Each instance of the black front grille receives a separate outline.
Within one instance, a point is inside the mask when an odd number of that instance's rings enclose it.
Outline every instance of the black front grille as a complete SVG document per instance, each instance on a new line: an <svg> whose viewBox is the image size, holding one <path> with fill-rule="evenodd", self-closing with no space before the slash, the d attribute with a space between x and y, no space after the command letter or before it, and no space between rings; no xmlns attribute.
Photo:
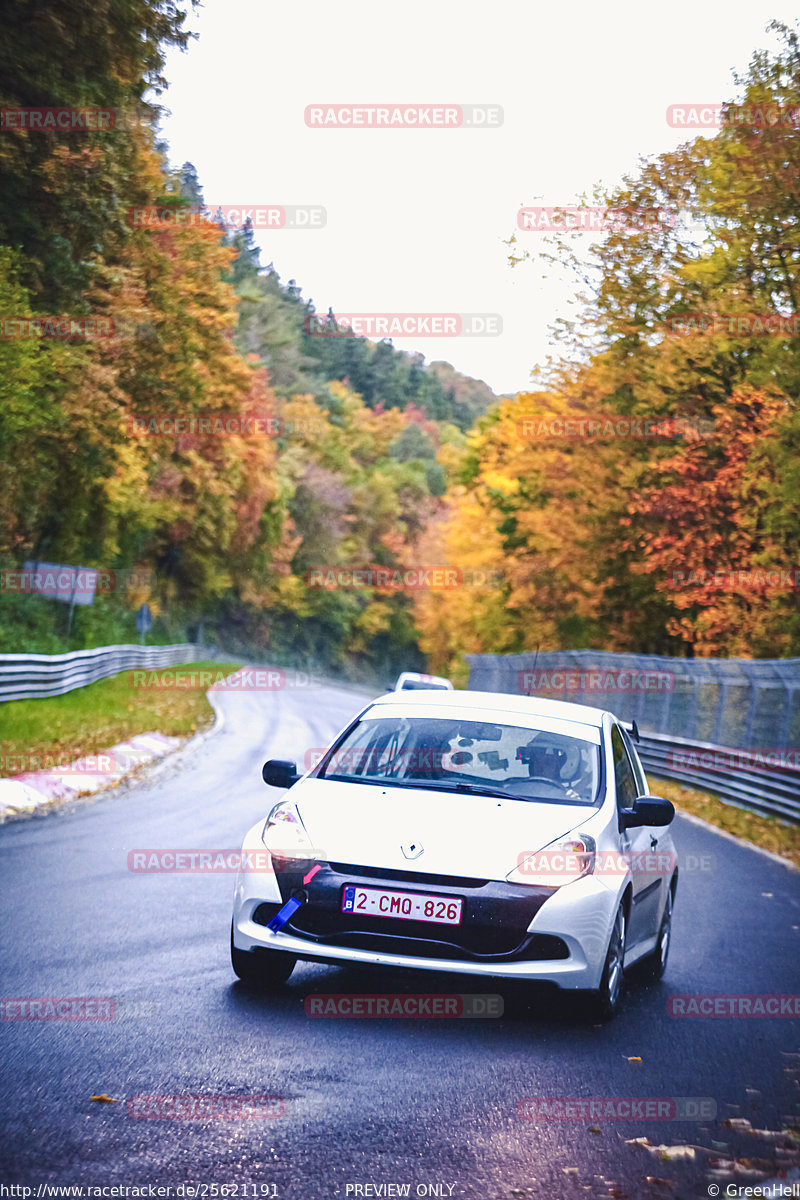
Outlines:
<svg viewBox="0 0 800 1200"><path fill-rule="evenodd" d="M519 951L522 939L518 929L488 929L484 926L439 926L440 936L434 937L430 924L375 916L358 916L356 929L353 915L332 910L319 910L304 905L286 926L300 934L311 935L320 941L355 948L426 957L486 960L511 957Z"/></svg>
<svg viewBox="0 0 800 1200"><path fill-rule="evenodd" d="M346 876L376 878L389 886L394 882L418 883L449 888L480 888L486 886L488 880L468 877L434 874L413 871L377 868L358 865L331 862L330 867L339 874Z"/></svg>
<svg viewBox="0 0 800 1200"><path fill-rule="evenodd" d="M557 946L551 956L545 943L538 944L528 929L533 918L555 889L543 886L521 887L503 882L390 870L339 863L321 863L309 882L304 885L305 866L287 868L277 879L284 901L294 895L303 902L284 929L315 943L433 958L444 958L486 962L525 959L530 952L536 957L562 957ZM402 888L423 895L431 893L462 901L462 919L457 926L342 910L344 888L349 884L395 889Z"/></svg>

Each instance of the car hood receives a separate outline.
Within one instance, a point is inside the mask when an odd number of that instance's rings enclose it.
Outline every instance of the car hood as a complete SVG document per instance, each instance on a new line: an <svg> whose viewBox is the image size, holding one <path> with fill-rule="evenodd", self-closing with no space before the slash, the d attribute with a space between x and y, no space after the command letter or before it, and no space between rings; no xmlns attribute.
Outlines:
<svg viewBox="0 0 800 1200"><path fill-rule="evenodd" d="M444 792L310 778L297 783L288 798L295 803L308 834L320 858L329 861L388 869L504 880L523 854L537 851L592 817L598 810L589 806L531 802ZM412 846L424 848L415 858L402 852Z"/></svg>

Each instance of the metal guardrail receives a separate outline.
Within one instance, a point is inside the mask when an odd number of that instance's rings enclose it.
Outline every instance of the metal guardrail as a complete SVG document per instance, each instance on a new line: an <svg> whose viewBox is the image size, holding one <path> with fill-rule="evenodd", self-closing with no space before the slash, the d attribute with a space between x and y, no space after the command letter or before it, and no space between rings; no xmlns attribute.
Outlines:
<svg viewBox="0 0 800 1200"><path fill-rule="evenodd" d="M158 668L196 661L199 655L210 656L208 649L189 643L168 646L117 645L56 655L22 654L0 654L0 702L58 696L131 668Z"/></svg>
<svg viewBox="0 0 800 1200"><path fill-rule="evenodd" d="M637 750L646 772L654 776L671 780L712 793L737 807L800 825L800 766L795 765L797 754L792 752L762 756L745 751L641 731Z"/></svg>

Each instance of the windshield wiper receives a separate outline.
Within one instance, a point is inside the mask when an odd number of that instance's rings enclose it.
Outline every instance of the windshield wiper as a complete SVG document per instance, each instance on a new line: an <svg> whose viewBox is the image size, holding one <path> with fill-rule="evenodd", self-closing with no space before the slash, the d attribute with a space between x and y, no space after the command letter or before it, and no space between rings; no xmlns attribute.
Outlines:
<svg viewBox="0 0 800 1200"><path fill-rule="evenodd" d="M512 799L517 797L512 796L507 792L501 789L486 788L470 784L460 782L453 785L453 789L449 787L445 790L454 790L458 792L464 792L473 795L479 795L507 799Z"/></svg>
<svg viewBox="0 0 800 1200"><path fill-rule="evenodd" d="M502 790L478 787L462 782L444 782L413 780L398 778L392 779L334 774L319 777L338 781L362 783L383 786L395 786L412 789L435 790L451 793L463 793L508 799L517 798Z"/></svg>

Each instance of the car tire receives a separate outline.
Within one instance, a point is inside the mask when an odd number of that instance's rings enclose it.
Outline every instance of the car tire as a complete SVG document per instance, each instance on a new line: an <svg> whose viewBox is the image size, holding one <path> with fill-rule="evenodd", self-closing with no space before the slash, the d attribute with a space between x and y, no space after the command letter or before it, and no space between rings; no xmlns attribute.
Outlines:
<svg viewBox="0 0 800 1200"><path fill-rule="evenodd" d="M235 946L233 938L233 924L231 924L231 961L234 972L241 981L261 990L272 990L281 987L288 979L297 961L296 957L284 952L268 950L248 951L239 949Z"/></svg>
<svg viewBox="0 0 800 1200"><path fill-rule="evenodd" d="M657 941L654 950L641 961L642 977L649 982L658 982L663 976L666 969L671 939L672 914L674 903L674 892L671 886L668 892Z"/></svg>
<svg viewBox="0 0 800 1200"><path fill-rule="evenodd" d="M588 1007L591 1016L602 1022L607 1021L614 1017L621 1006L624 987L624 959L627 922L624 905L620 904L616 914L612 929L599 987L588 994Z"/></svg>

